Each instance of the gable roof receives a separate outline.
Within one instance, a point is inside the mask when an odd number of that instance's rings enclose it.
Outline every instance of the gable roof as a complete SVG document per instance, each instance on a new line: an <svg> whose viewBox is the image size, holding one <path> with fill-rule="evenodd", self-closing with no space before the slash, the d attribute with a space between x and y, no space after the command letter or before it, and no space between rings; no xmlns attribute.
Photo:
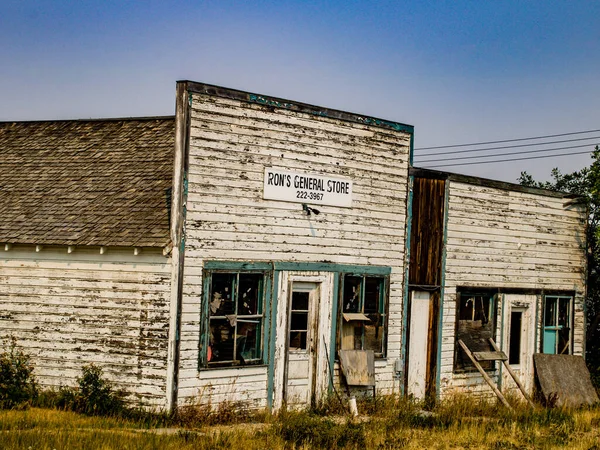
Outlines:
<svg viewBox="0 0 600 450"><path fill-rule="evenodd" d="M169 215L174 151L175 125L174 117L22 122L0 122L0 243L60 245L144 246L163 247L169 243Z"/></svg>

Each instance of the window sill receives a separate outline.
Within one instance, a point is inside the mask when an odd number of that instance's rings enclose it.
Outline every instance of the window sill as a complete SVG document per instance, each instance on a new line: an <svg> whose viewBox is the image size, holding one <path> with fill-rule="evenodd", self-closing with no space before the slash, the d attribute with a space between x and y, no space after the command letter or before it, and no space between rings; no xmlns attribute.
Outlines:
<svg viewBox="0 0 600 450"><path fill-rule="evenodd" d="M247 369L264 368L268 368L269 364L260 363L262 364L257 364L235 365L230 365L202 367L198 369L198 372L218 371L221 370L242 370Z"/></svg>

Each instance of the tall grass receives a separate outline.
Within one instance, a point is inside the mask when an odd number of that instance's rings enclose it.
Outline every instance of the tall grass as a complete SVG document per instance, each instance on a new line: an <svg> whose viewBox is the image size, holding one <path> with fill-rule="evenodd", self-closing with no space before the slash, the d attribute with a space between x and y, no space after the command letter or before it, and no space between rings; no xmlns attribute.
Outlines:
<svg viewBox="0 0 600 450"><path fill-rule="evenodd" d="M349 416L340 401L326 401L317 407L306 411L283 411L275 415L249 411L240 404L232 403L210 410L199 406L184 416L166 417L152 425L134 418L86 416L73 412L34 408L27 410L0 411L0 448L5 449L102 449L212 449L241 448L245 450L262 449L326 449L467 448L473 449L570 448L587 450L600 447L600 407L576 410L540 408L533 410L524 404L515 404L512 412L495 403L463 395L446 399L426 412L421 409L424 405L393 396L359 400L359 409L363 416L355 418Z"/></svg>

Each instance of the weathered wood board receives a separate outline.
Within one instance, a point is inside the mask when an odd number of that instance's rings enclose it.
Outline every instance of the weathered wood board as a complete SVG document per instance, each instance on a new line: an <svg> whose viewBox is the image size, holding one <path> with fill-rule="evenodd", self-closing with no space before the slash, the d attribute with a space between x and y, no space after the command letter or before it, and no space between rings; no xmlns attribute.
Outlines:
<svg viewBox="0 0 600 450"><path fill-rule="evenodd" d="M340 350L339 352L341 367L346 379L347 384L350 386L375 386L375 380L374 352L371 350Z"/></svg>
<svg viewBox="0 0 600 450"><path fill-rule="evenodd" d="M534 360L536 375L540 385L542 393L547 403L559 407L566 406L575 407L597 403L599 399L595 389L591 382L590 375L584 360L581 356L569 355L534 354Z"/></svg>

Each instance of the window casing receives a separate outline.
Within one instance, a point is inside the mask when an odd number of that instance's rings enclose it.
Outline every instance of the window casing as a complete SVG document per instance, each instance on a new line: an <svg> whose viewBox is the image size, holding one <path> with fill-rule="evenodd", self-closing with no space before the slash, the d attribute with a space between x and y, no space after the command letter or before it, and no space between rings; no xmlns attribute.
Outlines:
<svg viewBox="0 0 600 450"><path fill-rule="evenodd" d="M552 354L571 354L572 330L571 322L573 303L573 296L546 295L544 299L544 324L542 350L543 353Z"/></svg>
<svg viewBox="0 0 600 450"><path fill-rule="evenodd" d="M246 365L263 363L264 294L265 276L264 272L220 272L214 271L206 274L208 287L208 305L202 316L202 330L200 344L200 367L214 367Z"/></svg>
<svg viewBox="0 0 600 450"><path fill-rule="evenodd" d="M385 357L387 310L386 277L377 276L346 274L343 278L341 293L341 312L339 332L340 343L339 350L373 350L376 357Z"/></svg>
<svg viewBox="0 0 600 450"><path fill-rule="evenodd" d="M489 342L489 338L495 339L496 329L496 299L493 294L472 292L459 292L457 300L457 315L456 334L454 368L454 372L468 372L477 370L467 355L457 342L460 338L472 352L493 350ZM481 361L480 363L483 369L488 370L495 370L495 361Z"/></svg>

